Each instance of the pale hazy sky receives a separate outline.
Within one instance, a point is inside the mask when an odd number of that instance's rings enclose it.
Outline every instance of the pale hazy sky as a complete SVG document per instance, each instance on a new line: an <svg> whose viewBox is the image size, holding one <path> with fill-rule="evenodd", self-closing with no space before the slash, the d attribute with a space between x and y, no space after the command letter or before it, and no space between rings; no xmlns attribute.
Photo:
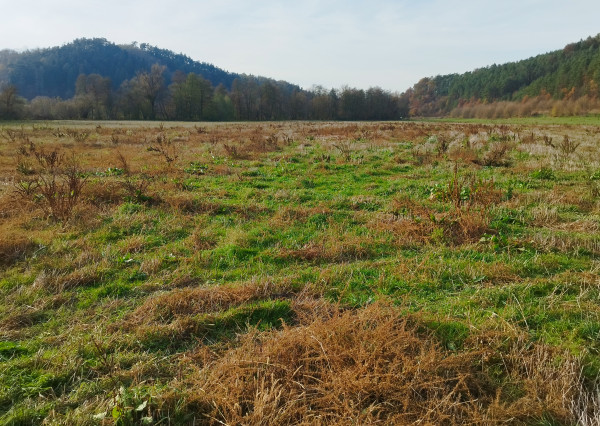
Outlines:
<svg viewBox="0 0 600 426"><path fill-rule="evenodd" d="M0 27L0 47L20 50L61 45L78 38L102 37L116 43L144 42L187 55L196 60L208 62L229 71L259 75L288 81L308 89L314 84L337 88L344 85L361 88L379 86L388 90L402 92L423 77L471 70L475 68L522 59L561 48L566 44L600 33L600 0L462 0L372 0L368 1L350 0L252 0L160 0L0 0L2 19Z"/></svg>

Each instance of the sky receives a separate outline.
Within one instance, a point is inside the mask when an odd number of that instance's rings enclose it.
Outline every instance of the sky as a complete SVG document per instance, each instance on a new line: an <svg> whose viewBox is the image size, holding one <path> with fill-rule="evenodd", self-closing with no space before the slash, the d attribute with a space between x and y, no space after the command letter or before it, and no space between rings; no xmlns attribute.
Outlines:
<svg viewBox="0 0 600 426"><path fill-rule="evenodd" d="M259 75L293 83L307 89L319 84L327 89L347 86L365 89L376 86L394 92L403 92L424 77L469 71L489 65L515 61L562 48L568 44L600 33L600 1L596 0L401 0L278 0L160 0L51 0L0 0L0 9L4 17L0 26L0 49L23 50L59 46L79 38L101 37L118 44L145 43L184 54L195 60L207 62L231 72Z"/></svg>

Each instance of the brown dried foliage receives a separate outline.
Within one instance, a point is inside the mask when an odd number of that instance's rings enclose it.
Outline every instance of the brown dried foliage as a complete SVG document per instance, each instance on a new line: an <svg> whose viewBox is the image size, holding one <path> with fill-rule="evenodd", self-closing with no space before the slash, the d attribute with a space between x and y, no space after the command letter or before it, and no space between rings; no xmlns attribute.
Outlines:
<svg viewBox="0 0 600 426"><path fill-rule="evenodd" d="M60 221L66 221L71 218L73 210L78 203L86 181L79 164L72 154L69 158L57 148L49 151L37 147L30 141L29 144L20 146L18 154L18 160L16 168L19 175L14 184L15 193L22 199L32 203L37 202L48 216ZM32 158L36 165L30 166L28 160Z"/></svg>
<svg viewBox="0 0 600 426"><path fill-rule="evenodd" d="M371 236L341 235L336 235L330 234L318 240L311 241L296 249L291 249L281 248L276 256L285 259L291 259L317 263L322 262L339 262L352 261L371 258L375 253L373 247L376 242Z"/></svg>
<svg viewBox="0 0 600 426"><path fill-rule="evenodd" d="M163 158L167 165L167 167L171 167L175 161L179 158L179 148L176 144L174 139L167 137L164 132L160 132L159 134L155 136L153 141L146 148L148 152L155 152Z"/></svg>
<svg viewBox="0 0 600 426"><path fill-rule="evenodd" d="M503 166L507 166L511 163L507 156L509 152L513 147L514 144L512 142L504 141L498 141L490 144L486 152L481 155L481 158L476 159L474 162L483 166L492 166L496 167Z"/></svg>
<svg viewBox="0 0 600 426"><path fill-rule="evenodd" d="M21 234L16 233L3 229L0 237L0 266L9 266L21 259L27 254L33 252L37 246L35 242L25 237Z"/></svg>
<svg viewBox="0 0 600 426"><path fill-rule="evenodd" d="M42 288L52 293L60 293L73 288L90 286L96 284L102 280L102 270L99 264L95 263L94 263L68 271L54 270L42 271L35 279L33 286L37 288Z"/></svg>
<svg viewBox="0 0 600 426"><path fill-rule="evenodd" d="M478 241L483 234L490 231L489 226L491 219L491 207L501 200L502 194L500 190L496 189L493 181L485 181L472 176L460 179L455 168L455 173L452 179L448 181L447 186L437 193L432 194L432 198L437 198L441 201L448 203L452 206L448 211L439 212L433 208L407 197L396 198L392 203L392 214L381 217L379 222L370 222L370 227L391 231L401 239L401 243L428 242L443 237L443 241L453 244L459 244Z"/></svg>
<svg viewBox="0 0 600 426"><path fill-rule="evenodd" d="M142 324L152 322L158 322L167 323L178 317L202 313L214 313L248 302L264 298L270 293L268 286L252 285L236 286L198 287L173 290L147 299L145 303L135 310L129 318L131 324Z"/></svg>
<svg viewBox="0 0 600 426"><path fill-rule="evenodd" d="M472 338L463 351L455 352L444 349L418 318L398 316L397 310L383 304L378 304L356 311L322 311L305 326L284 326L283 330L264 333L252 332L241 337L238 346L221 354L202 348L182 360L183 378L172 383L173 389L186 389L184 395L175 392L163 400L161 409L168 411L184 397L187 411L195 413L196 421L208 424L412 424L471 424L526 423L547 418L563 423L572 422L577 416L567 402L579 399L583 391L576 364L569 356L561 365L555 361L555 355L547 347L531 345L510 336L489 334Z"/></svg>

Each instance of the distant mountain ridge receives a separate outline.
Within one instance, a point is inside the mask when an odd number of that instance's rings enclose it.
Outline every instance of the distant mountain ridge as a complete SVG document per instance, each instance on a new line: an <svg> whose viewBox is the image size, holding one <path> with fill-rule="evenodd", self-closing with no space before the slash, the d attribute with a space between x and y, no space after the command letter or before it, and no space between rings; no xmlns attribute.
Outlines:
<svg viewBox="0 0 600 426"><path fill-rule="evenodd" d="M148 71L154 63L166 66L166 76L169 80L174 71L181 71L187 74L192 72L201 75L215 86L222 84L229 90L234 80L239 74L226 71L208 63L196 61L185 55L158 48L145 43L140 44L118 45L101 38L88 39L82 38L62 46L32 50L21 53L9 50L0 51L0 80L15 85L20 95L30 100L37 96L59 97L65 99L73 97L75 90L75 82L80 74L96 74L110 78L114 90L118 89L122 82L135 77L137 73Z"/></svg>

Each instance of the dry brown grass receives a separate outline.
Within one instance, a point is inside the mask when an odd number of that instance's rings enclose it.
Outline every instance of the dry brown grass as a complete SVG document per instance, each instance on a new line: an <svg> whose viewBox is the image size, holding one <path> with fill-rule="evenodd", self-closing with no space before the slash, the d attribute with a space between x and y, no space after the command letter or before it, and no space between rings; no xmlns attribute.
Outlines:
<svg viewBox="0 0 600 426"><path fill-rule="evenodd" d="M207 287L197 287L176 289L150 297L140 306L122 321L111 327L111 331L131 331L135 333L137 341L146 347L152 347L157 341L161 345L166 345L176 347L183 345L190 341L203 342L207 343L212 341L214 334L223 331L214 325L226 311L237 308L251 312L255 309L251 303L269 300L285 299L293 296L293 292L286 283L266 282L252 282L230 285ZM234 324L231 331L241 332L245 325L241 322ZM302 312L303 306L298 306L298 312Z"/></svg>
<svg viewBox="0 0 600 426"><path fill-rule="evenodd" d="M0 267L10 266L22 258L29 253L33 252L38 246L35 242L25 236L21 233L16 232L12 232L5 228L6 229L0 229Z"/></svg>
<svg viewBox="0 0 600 426"><path fill-rule="evenodd" d="M372 258L375 254L374 248L377 242L374 236L366 235L351 235L338 232L334 229L317 240L311 241L296 249L280 248L276 256L282 259L291 259L317 263L326 262L344 262Z"/></svg>
<svg viewBox="0 0 600 426"><path fill-rule="evenodd" d="M245 219L252 218L262 214L271 213L271 209L255 204L249 204L241 206L237 205L231 205L223 202L207 200L205 197L201 197L196 193L183 193L185 194L167 195L163 195L163 201L171 207L173 211L183 213L187 215L194 215L203 214L214 215L226 213L236 213Z"/></svg>
<svg viewBox="0 0 600 426"><path fill-rule="evenodd" d="M424 242L440 240L454 244L459 244L478 241L485 233L490 231L489 226L491 219L490 208L501 199L501 192L495 188L494 183L473 179L469 181L460 181L456 176L441 193L432 195L454 205L449 211L439 212L432 208L407 197L401 197L392 201L392 214L382 216L380 221L372 221L368 224L371 228L390 231L398 236L400 244L419 242ZM464 188L468 188L469 194L467 199L463 198Z"/></svg>
<svg viewBox="0 0 600 426"><path fill-rule="evenodd" d="M72 298L59 294L55 295L49 298L39 297L41 293L34 290L21 288L22 297L32 297L32 303L16 307L7 307L6 311L0 320L0 337L8 339L19 339L24 338L32 332L28 328L34 325L49 320L47 309L55 309L70 302Z"/></svg>
<svg viewBox="0 0 600 426"><path fill-rule="evenodd" d="M538 247L544 250L558 251L564 253L569 253L583 251L596 255L600 254L600 242L596 239L588 238L584 235L573 235L556 233L550 234L543 232L535 232L532 237L532 242Z"/></svg>
<svg viewBox="0 0 600 426"><path fill-rule="evenodd" d="M15 193L28 202L37 202L41 207L46 215L60 221L66 221L71 218L73 210L80 200L82 190L85 184L85 178L79 162L73 154L69 156L57 148L50 150L37 147L32 141L19 147L19 158L16 168L20 176L14 182Z"/></svg>
<svg viewBox="0 0 600 426"><path fill-rule="evenodd" d="M462 351L454 352L443 349L432 334L427 332L418 318L401 316L389 306L378 304L356 311L329 311L329 315L314 316L308 325L294 327L284 326L283 330L264 333L256 332L241 336L237 347L219 354L204 347L183 357L181 378L171 383L172 389L185 389L183 395L176 391L162 400L161 410L171 410L185 398L186 410L196 413L196 422L208 424L496 424L502 423L523 424L539 421L545 417L564 424L598 412L595 404L588 404L585 413L569 404L589 397L579 377L578 365L570 356L557 363L555 353L543 346L531 346L515 337L491 334L473 337Z"/></svg>
<svg viewBox="0 0 600 426"><path fill-rule="evenodd" d="M498 101L490 103L470 102L455 108L449 113L452 117L475 118L492 118L527 117L541 115L562 116L584 115L588 113L597 111L600 107L597 97L591 98L587 95L581 97L576 99L572 98L568 98L557 100L553 99L546 94L541 94L535 97L526 97L519 101Z"/></svg>
<svg viewBox="0 0 600 426"><path fill-rule="evenodd" d="M217 236L209 230L199 225L192 233L190 237L190 241L193 247L197 250L209 250L214 248L217 246L218 240Z"/></svg>
<svg viewBox="0 0 600 426"><path fill-rule="evenodd" d="M87 202L97 207L111 206L116 205L122 202L124 198L124 192L122 186L117 182L88 182L88 185L84 188L83 195L86 198Z"/></svg>
<svg viewBox="0 0 600 426"><path fill-rule="evenodd" d="M102 267L96 263L92 263L78 268L71 271L66 271L54 269L42 270L37 276L33 284L32 288L37 289L41 289L55 294L59 294L67 290L79 287L84 287L96 284L102 280Z"/></svg>
<svg viewBox="0 0 600 426"><path fill-rule="evenodd" d="M7 314L0 322L0 333L3 335L12 334L10 333L32 325L36 323L41 316L41 309L28 306Z"/></svg>
<svg viewBox="0 0 600 426"><path fill-rule="evenodd" d="M250 285L230 286L197 287L177 289L148 298L145 303L136 309L129 318L130 324L146 324L150 322L169 322L178 317L196 314L218 312L243 303L267 297L272 292L268 284L248 284Z"/></svg>
<svg viewBox="0 0 600 426"><path fill-rule="evenodd" d="M331 209L327 207L295 207L283 206L277 210L271 219L270 224L275 227L285 227L297 221L300 222L305 222L310 217L317 214L331 214Z"/></svg>
<svg viewBox="0 0 600 426"><path fill-rule="evenodd" d="M479 159L475 160L476 163L485 166L507 166L511 163L507 155L514 146L513 142L501 141L490 143L490 144L486 152L483 153Z"/></svg>

